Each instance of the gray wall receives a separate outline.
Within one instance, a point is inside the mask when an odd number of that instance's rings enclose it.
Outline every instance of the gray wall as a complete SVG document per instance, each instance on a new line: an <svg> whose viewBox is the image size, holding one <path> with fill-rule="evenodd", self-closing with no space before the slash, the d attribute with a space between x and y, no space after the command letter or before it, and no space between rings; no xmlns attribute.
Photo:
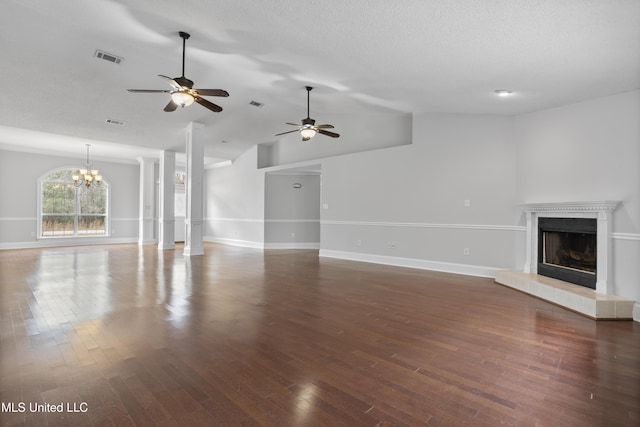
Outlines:
<svg viewBox="0 0 640 427"><path fill-rule="evenodd" d="M85 160L0 149L0 192L2 199L0 206L0 249L73 244L101 242L106 243L137 241L138 235L138 198L139 166L102 161L98 159L92 159L92 163L100 172L111 187L110 221L111 237L100 237L73 239L73 243L68 239L36 239L38 211L38 179L48 172L61 167L82 167Z"/></svg>
<svg viewBox="0 0 640 427"><path fill-rule="evenodd" d="M320 248L320 174L271 173L266 175L265 186L265 248ZM294 183L300 184L300 188L294 188Z"/></svg>
<svg viewBox="0 0 640 427"><path fill-rule="evenodd" d="M265 174L257 169L258 147L253 147L235 160L232 166L206 170L205 183L206 198L205 203L205 240L219 242L251 247L264 247L264 204Z"/></svg>
<svg viewBox="0 0 640 427"><path fill-rule="evenodd" d="M413 117L413 145L325 159L322 163L322 222L321 255L491 276L497 269L513 267L515 261L513 249L518 227L514 227L515 175L515 145L513 139L513 118L501 116L422 114Z"/></svg>

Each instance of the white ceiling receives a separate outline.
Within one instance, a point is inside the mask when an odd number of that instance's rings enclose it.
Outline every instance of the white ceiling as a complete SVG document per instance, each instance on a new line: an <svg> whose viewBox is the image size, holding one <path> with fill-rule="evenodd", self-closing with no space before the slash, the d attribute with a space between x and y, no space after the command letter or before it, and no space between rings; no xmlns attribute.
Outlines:
<svg viewBox="0 0 640 427"><path fill-rule="evenodd" d="M193 121L205 124L206 155L216 159L233 159L255 144L276 142L275 134L291 129L284 122L298 122L306 116L306 85L311 85L311 116L322 123L325 116L374 113L452 112L457 113L519 114L640 88L640 0L281 0L277 1L233 0L64 0L3 0L0 18L0 74L3 84L0 105L0 145L43 146L84 156L84 142L90 141L96 156L133 158L166 149L183 150L186 126ZM168 94L130 94L126 89L166 89L170 87L156 75L181 76L182 42L177 31L188 31L185 74L199 88L221 88L231 93L229 98L207 98L225 109L215 114L197 104L171 113L164 112ZM97 49L125 58L120 66L93 57ZM515 92L510 98L498 98L493 90L506 88ZM124 126L105 124L106 118L124 121ZM50 138L40 131L72 138ZM259 108L248 105L252 100L265 104ZM284 138L299 138L295 133Z"/></svg>

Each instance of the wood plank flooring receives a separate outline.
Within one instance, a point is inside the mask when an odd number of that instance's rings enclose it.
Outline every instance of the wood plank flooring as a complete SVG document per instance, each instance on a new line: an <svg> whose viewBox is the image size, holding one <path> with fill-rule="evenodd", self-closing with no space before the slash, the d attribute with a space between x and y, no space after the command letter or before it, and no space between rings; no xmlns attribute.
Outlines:
<svg viewBox="0 0 640 427"><path fill-rule="evenodd" d="M595 321L481 278L322 258L314 250L256 250L205 243L205 255L184 259L181 247L174 251L158 251L155 246L120 245L0 251L0 375L1 426L56 426L458 426L640 426L640 323L629 321Z"/></svg>

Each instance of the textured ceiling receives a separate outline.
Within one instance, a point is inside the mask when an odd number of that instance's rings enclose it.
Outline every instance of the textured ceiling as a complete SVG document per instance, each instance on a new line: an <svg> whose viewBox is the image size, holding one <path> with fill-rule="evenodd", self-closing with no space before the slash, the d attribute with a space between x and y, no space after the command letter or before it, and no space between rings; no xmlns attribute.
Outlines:
<svg viewBox="0 0 640 427"><path fill-rule="evenodd" d="M640 88L640 0L383 0L296 0L262 1L240 0L125 1L105 0L4 0L0 20L0 74L4 88L0 104L0 144L4 146L45 144L50 149L84 152L81 141L90 140L100 156L133 158L163 149L182 150L186 125L193 121L205 124L206 155L218 159L233 159L253 145L277 141L274 134L291 129L284 122L299 122L306 114L306 84L315 87L311 94L311 116L322 122L336 115L435 112L494 114L519 114ZM187 43L185 75L195 82L195 87L227 89L230 98L208 98L225 109L217 114L196 105L167 114L162 110L168 101L168 94L132 94L126 88L165 89L169 87L157 75L180 76L182 45L178 30L192 34ZM119 66L93 57L97 48L125 59ZM514 91L513 97L499 98L492 92L504 88ZM124 121L124 126L105 124L106 118ZM76 138L50 138L36 131ZM251 100L265 104L258 108L250 105Z"/></svg>

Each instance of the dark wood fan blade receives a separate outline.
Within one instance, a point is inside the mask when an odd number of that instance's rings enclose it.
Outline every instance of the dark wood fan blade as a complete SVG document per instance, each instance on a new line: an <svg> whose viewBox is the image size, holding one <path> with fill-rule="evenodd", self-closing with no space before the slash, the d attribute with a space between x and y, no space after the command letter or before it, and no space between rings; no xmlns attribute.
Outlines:
<svg viewBox="0 0 640 427"><path fill-rule="evenodd" d="M165 106L164 111L167 112L172 112L176 110L178 106L177 104L176 104L172 101L171 101Z"/></svg>
<svg viewBox="0 0 640 427"><path fill-rule="evenodd" d="M229 95L230 94L226 91L221 89L195 89L199 95L209 96L228 97Z"/></svg>
<svg viewBox="0 0 640 427"><path fill-rule="evenodd" d="M340 135L336 133L328 131L322 129L318 129L318 131L317 132L324 135L334 138L338 138Z"/></svg>
<svg viewBox="0 0 640 427"><path fill-rule="evenodd" d="M327 129L334 128L334 126L330 124L323 124L319 125L314 126L318 129Z"/></svg>
<svg viewBox="0 0 640 427"><path fill-rule="evenodd" d="M177 90L181 90L184 88L179 84L174 80L174 79L167 76L161 75L158 76L160 77L167 81L167 83Z"/></svg>
<svg viewBox="0 0 640 427"><path fill-rule="evenodd" d="M139 93L167 93L172 92L169 90L155 90L135 89L126 89L130 92Z"/></svg>
<svg viewBox="0 0 640 427"><path fill-rule="evenodd" d="M300 127L301 126L300 124L296 124L288 122L285 124L290 125L296 126Z"/></svg>
<svg viewBox="0 0 640 427"><path fill-rule="evenodd" d="M278 136L291 133L300 131L297 129L295 130L289 131L277 134L274 136Z"/></svg>
<svg viewBox="0 0 640 427"><path fill-rule="evenodd" d="M223 108L203 98L199 97L195 97L194 99L196 103L197 103L210 110L214 112L220 112L224 109Z"/></svg>

